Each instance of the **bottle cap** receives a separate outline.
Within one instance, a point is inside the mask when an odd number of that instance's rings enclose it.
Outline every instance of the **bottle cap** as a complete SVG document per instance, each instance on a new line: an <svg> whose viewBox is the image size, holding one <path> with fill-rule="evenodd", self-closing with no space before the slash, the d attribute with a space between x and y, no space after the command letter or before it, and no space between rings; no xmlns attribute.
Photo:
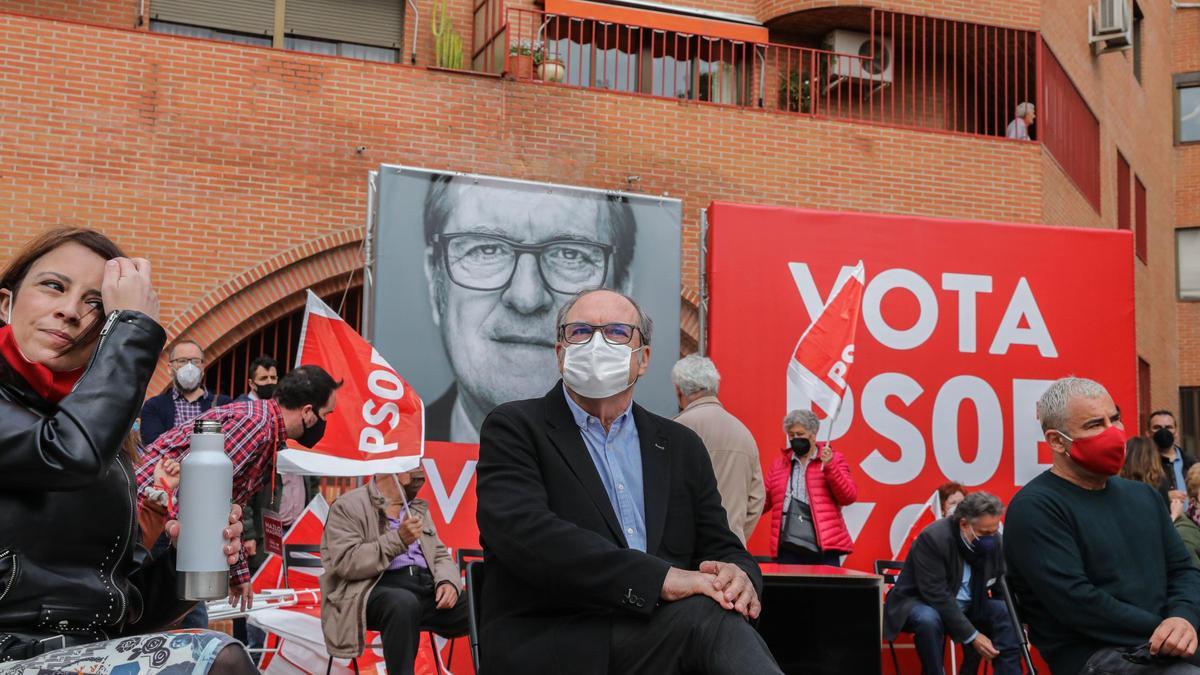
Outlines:
<svg viewBox="0 0 1200 675"><path fill-rule="evenodd" d="M194 422L193 433L203 434L210 433L218 434L223 433L223 426L219 420L198 420Z"/></svg>

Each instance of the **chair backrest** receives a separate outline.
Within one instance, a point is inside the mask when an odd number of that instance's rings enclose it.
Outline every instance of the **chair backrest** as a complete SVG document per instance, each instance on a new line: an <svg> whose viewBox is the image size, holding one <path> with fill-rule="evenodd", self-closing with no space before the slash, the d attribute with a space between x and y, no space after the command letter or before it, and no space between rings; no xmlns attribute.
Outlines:
<svg viewBox="0 0 1200 675"><path fill-rule="evenodd" d="M484 556L484 551L480 549L459 548L455 552L455 557L460 573L464 573L467 566L472 560L482 560Z"/></svg>
<svg viewBox="0 0 1200 675"><path fill-rule="evenodd" d="M897 580L899 574L903 568L903 561L893 560L876 560L874 563L874 570L876 574L882 576L885 584L889 587L894 586Z"/></svg>
<svg viewBox="0 0 1200 675"><path fill-rule="evenodd" d="M466 566L466 585L468 605L468 616L469 640L474 668L474 672L478 675L480 671L479 633L481 625L481 602L486 568L483 560L472 560Z"/></svg>
<svg viewBox="0 0 1200 675"><path fill-rule="evenodd" d="M288 568L293 567L313 569L323 569L323 563L319 556L321 548L319 544L283 544L282 568L283 584L285 588L289 588L288 583ZM312 554L318 554L314 558Z"/></svg>

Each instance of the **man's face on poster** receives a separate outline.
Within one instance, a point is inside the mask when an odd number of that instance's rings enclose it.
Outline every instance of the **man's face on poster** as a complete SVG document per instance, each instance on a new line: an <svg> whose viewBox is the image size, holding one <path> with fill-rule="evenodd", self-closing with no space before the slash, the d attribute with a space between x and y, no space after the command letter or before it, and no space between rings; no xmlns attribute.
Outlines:
<svg viewBox="0 0 1200 675"><path fill-rule="evenodd" d="M487 186L451 184L446 193L448 212L445 224L427 248L425 262L434 314L460 391L480 415L502 402L542 396L558 378L554 352L556 329L553 322L560 307L578 290L613 285L615 236L608 206L604 201L556 194L498 189Z"/></svg>

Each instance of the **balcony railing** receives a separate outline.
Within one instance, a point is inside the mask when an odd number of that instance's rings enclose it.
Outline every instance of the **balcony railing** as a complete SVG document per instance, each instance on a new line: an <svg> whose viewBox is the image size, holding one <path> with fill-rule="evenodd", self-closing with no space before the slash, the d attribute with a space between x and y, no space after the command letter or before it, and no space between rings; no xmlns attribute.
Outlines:
<svg viewBox="0 0 1200 675"><path fill-rule="evenodd" d="M1003 136L1019 102L1036 102L1038 35L1034 32L872 10L867 31L832 31L821 47L752 42L667 30L660 27L613 22L519 8L507 8L502 23L495 19L477 33L475 69L502 71L515 78L551 84L819 117L848 118L870 123L989 136ZM484 0L478 7L490 9L497 0Z"/></svg>

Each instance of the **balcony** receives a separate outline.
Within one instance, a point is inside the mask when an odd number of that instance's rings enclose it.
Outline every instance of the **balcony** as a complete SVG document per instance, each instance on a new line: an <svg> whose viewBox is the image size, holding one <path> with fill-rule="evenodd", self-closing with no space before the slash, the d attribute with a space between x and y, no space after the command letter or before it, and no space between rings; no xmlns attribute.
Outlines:
<svg viewBox="0 0 1200 675"><path fill-rule="evenodd" d="M477 15L477 35L486 35L475 52L474 67L545 85L575 87L797 115L980 136L1003 137L1018 102L1037 100L1039 36L1034 32L861 8L839 9L837 16L817 11L787 18L769 29L709 20L688 22L673 18L659 23L616 21L608 7L596 3L573 3L593 9L590 16L517 8L503 10L503 22L481 31ZM700 31L706 27L719 27L708 34Z"/></svg>

